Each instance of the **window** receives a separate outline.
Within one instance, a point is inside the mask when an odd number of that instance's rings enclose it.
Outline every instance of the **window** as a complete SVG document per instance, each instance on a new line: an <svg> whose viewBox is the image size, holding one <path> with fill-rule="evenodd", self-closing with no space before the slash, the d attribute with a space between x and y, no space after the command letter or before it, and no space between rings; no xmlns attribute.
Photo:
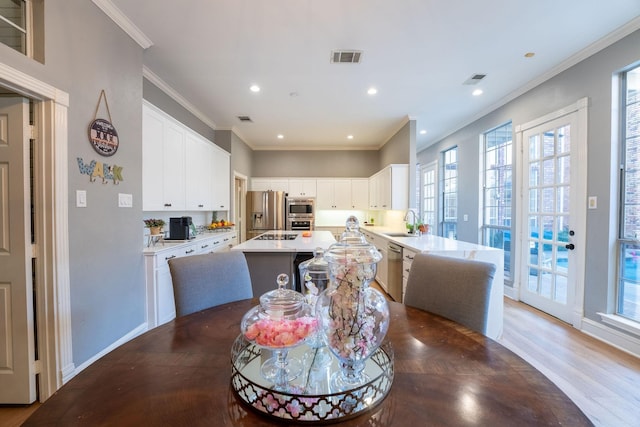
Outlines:
<svg viewBox="0 0 640 427"><path fill-rule="evenodd" d="M505 279L510 279L512 268L511 230L512 220L512 123L507 123L487 132L482 135L483 169L483 194L482 237L484 245L504 250L504 267Z"/></svg>
<svg viewBox="0 0 640 427"><path fill-rule="evenodd" d="M420 210L423 223L429 226L430 233L436 234L436 230L433 229L437 226L436 205L437 207L437 180L436 172L437 164L438 163L434 162L420 168L421 180L421 203Z"/></svg>
<svg viewBox="0 0 640 427"><path fill-rule="evenodd" d="M28 40L27 35L28 30L27 9L27 5L25 0L0 0L0 41L10 47L24 54L28 54L27 44Z"/></svg>
<svg viewBox="0 0 640 427"><path fill-rule="evenodd" d="M622 91L621 102L621 162L622 168L620 177L622 193L620 197L621 202L619 240L619 276L617 294L617 314L640 322L640 65L621 74Z"/></svg>
<svg viewBox="0 0 640 427"><path fill-rule="evenodd" d="M44 0L0 0L0 42L25 55L44 63L44 41L43 37L44 31Z"/></svg>
<svg viewBox="0 0 640 427"><path fill-rule="evenodd" d="M443 152L442 194L442 215L441 236L456 239L457 235L458 200L457 171L457 146Z"/></svg>

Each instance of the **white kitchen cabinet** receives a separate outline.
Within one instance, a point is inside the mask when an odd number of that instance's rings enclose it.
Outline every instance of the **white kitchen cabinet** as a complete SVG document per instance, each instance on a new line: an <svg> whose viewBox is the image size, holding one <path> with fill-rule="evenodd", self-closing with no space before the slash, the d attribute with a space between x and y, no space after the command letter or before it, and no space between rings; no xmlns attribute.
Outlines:
<svg viewBox="0 0 640 427"><path fill-rule="evenodd" d="M369 180L369 192L370 202L369 200L370 209L383 210L404 210L408 209L409 195L409 186L408 165L404 164L394 164L386 167L374 175Z"/></svg>
<svg viewBox="0 0 640 427"><path fill-rule="evenodd" d="M186 210L192 211L203 210L211 211L213 204L213 174L212 170L213 164L213 147L203 138L199 138L191 134L187 134L185 140L186 165L185 172L186 181L185 186Z"/></svg>
<svg viewBox="0 0 640 427"><path fill-rule="evenodd" d="M288 179L288 190L289 196L294 197L316 197L317 193L316 184L317 186L317 181L314 179Z"/></svg>
<svg viewBox="0 0 640 427"><path fill-rule="evenodd" d="M229 154L220 149L210 141L177 121L151 104L144 102L143 107L143 211L196 211L229 210L230 192L230 167Z"/></svg>
<svg viewBox="0 0 640 427"><path fill-rule="evenodd" d="M142 164L143 182L143 210L185 210L185 198L184 187L185 183L184 170L185 146L184 148L185 131L177 125L166 120L165 116L158 110L150 108L143 108L143 160Z"/></svg>
<svg viewBox="0 0 640 427"><path fill-rule="evenodd" d="M413 260L418 252L404 247L402 250L403 257L402 278L403 276L402 283L402 301L404 301L404 296L406 291L407 283L408 278L411 267Z"/></svg>
<svg viewBox="0 0 640 427"><path fill-rule="evenodd" d="M223 150L216 147L212 147L211 158L212 156L212 163L210 166L212 173L212 178L213 182L212 186L213 196L212 206L214 211L226 211L230 210L231 191L230 168L230 154Z"/></svg>
<svg viewBox="0 0 640 427"><path fill-rule="evenodd" d="M316 207L320 210L347 210L352 209L351 190L351 179L317 179L317 188Z"/></svg>
<svg viewBox="0 0 640 427"><path fill-rule="evenodd" d="M367 210L369 207L369 183L367 178L363 178L361 179L351 179L351 205L350 209L361 210Z"/></svg>
<svg viewBox="0 0 640 427"><path fill-rule="evenodd" d="M289 192L289 180L284 178L253 178L251 181L251 190L256 191L282 191Z"/></svg>
<svg viewBox="0 0 640 427"><path fill-rule="evenodd" d="M173 246L148 248L144 251L147 315L147 327L151 329L172 320L176 314L172 280L168 263L172 259L181 257L229 250L231 246L237 244L237 231L205 234L191 242Z"/></svg>
<svg viewBox="0 0 640 427"><path fill-rule="evenodd" d="M365 237L368 243L374 246L382 256L382 258L378 263L376 269L376 281L386 293L388 291L387 287L388 279L388 253L387 249L388 241L380 236L361 229L361 231Z"/></svg>

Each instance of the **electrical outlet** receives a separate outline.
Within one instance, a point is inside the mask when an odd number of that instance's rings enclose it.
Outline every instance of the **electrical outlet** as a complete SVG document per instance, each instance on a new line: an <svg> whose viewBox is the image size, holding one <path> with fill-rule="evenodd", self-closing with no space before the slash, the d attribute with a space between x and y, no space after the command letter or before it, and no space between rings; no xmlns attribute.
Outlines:
<svg viewBox="0 0 640 427"><path fill-rule="evenodd" d="M132 206L132 194L127 194L119 193L118 196L118 207L122 207L131 208Z"/></svg>
<svg viewBox="0 0 640 427"><path fill-rule="evenodd" d="M80 208L84 208L87 207L87 200L86 191L84 190L77 190L76 193L76 207Z"/></svg>

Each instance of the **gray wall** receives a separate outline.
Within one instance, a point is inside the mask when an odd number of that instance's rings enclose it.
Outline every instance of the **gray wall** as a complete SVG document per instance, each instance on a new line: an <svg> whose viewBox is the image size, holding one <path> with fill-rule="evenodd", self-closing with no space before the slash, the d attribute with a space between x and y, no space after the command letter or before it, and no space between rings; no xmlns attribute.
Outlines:
<svg viewBox="0 0 640 427"><path fill-rule="evenodd" d="M253 168L253 152L247 144L239 137L231 131L217 131L216 134L221 133L229 135L231 146L231 173L236 172L248 177L251 176Z"/></svg>
<svg viewBox="0 0 640 427"><path fill-rule="evenodd" d="M84 0L67 0L63 2L45 2L45 64L34 62L1 44L0 51L2 62L69 93L68 132L70 297L74 364L80 365L143 323L145 315L144 284L141 233L142 222L141 199L141 152L142 49L123 32L92 3ZM118 150L112 157L102 157L94 151L88 140L87 129L93 119L101 89L106 91L112 120L121 141ZM123 166L123 180L118 186L111 183L89 182L89 176L80 174L76 158L81 156L87 164L92 160ZM133 208L117 208L118 193L128 193L133 195ZM87 208L75 208L75 190L87 190ZM98 117L108 118L103 102Z"/></svg>
<svg viewBox="0 0 640 427"><path fill-rule="evenodd" d="M168 95L152 83L146 79L143 79L143 98L183 124L219 146L229 152L232 150L230 144L220 144L215 138L215 131Z"/></svg>
<svg viewBox="0 0 640 427"><path fill-rule="evenodd" d="M609 277L615 277L616 266L608 263L617 231L616 194L612 194L609 189L616 186L616 174L610 165L617 164L618 152L612 145L612 76L623 68L640 60L640 31L636 31L613 45L599 52L489 114L440 141L417 155L420 163L425 164L437 159L442 151L455 145L459 146L459 188L463 189L459 201L459 215L469 214L469 223L459 221L459 239L474 242L478 241L479 156L478 135L511 119L515 127L571 104L584 97L589 97L587 194L598 197L598 210L587 210L587 221L585 281L585 317L600 323L599 311L606 312L608 308L613 307L613 285Z"/></svg>
<svg viewBox="0 0 640 427"><path fill-rule="evenodd" d="M253 177L279 177L283 176L296 177L369 177L379 170L379 152L375 150L343 151L303 151L254 151L253 158Z"/></svg>

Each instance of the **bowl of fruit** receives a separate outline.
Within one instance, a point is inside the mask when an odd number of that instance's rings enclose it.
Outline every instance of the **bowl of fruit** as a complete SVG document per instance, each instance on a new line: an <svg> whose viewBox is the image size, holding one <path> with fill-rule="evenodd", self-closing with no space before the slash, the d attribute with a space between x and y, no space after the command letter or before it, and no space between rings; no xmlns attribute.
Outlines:
<svg viewBox="0 0 640 427"><path fill-rule="evenodd" d="M227 221L223 219L219 220L216 220L212 221L208 228L210 229L208 230L221 231L225 231L233 229L235 225L233 222Z"/></svg>

